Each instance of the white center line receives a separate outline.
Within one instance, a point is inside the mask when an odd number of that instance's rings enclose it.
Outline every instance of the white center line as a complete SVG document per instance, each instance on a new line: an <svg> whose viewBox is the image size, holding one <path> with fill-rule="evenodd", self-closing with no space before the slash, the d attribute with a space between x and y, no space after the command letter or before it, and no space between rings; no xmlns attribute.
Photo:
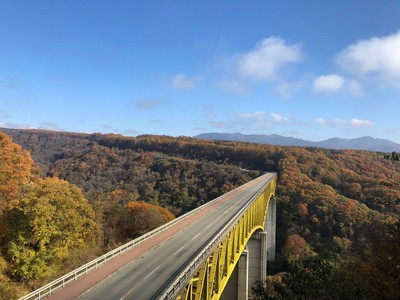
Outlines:
<svg viewBox="0 0 400 300"><path fill-rule="evenodd" d="M140 284L139 284L135 286L127 292L124 296L119 299L122 300L129 295L132 291L136 289ZM160 268L162 266L159 266L155 269L143 279L142 279L140 283L142 283L144 281Z"/></svg>
<svg viewBox="0 0 400 300"><path fill-rule="evenodd" d="M202 232L199 232L197 235L192 238L192 241L198 237Z"/></svg>
<svg viewBox="0 0 400 300"><path fill-rule="evenodd" d="M172 255L174 256L178 253L183 249L184 249L184 246L183 246Z"/></svg>
<svg viewBox="0 0 400 300"><path fill-rule="evenodd" d="M219 220L222 216L221 214L218 218L217 218L211 223L207 226L206 227L205 229L209 228L211 226Z"/></svg>
<svg viewBox="0 0 400 300"><path fill-rule="evenodd" d="M161 267L162 266L159 266L155 269L144 278L143 281L147 279L149 277Z"/></svg>

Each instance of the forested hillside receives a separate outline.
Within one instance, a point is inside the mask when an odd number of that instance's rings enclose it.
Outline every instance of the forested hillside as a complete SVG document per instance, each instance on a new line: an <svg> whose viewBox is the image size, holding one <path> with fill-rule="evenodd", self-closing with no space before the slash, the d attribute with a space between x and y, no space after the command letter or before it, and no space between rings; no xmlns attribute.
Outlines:
<svg viewBox="0 0 400 300"><path fill-rule="evenodd" d="M16 291L41 284L55 275L45 271L49 263L62 264L65 256L52 254L52 259L43 261L40 276L23 277L18 272L15 256L9 255L10 245L18 245L15 239L26 245L13 229L11 219L18 213L23 214L37 203L49 203L56 214L59 208L38 191L45 189L67 190L88 205L87 215L93 227L84 244L99 253L137 236L171 219L173 214L180 215L268 171L278 172L278 260L269 267L272 272L281 272L268 278L267 286L259 286L255 292L260 299L277 299L288 298L309 299L324 297L333 299L394 298L399 297L400 249L398 222L400 211L400 162L386 158L383 153L274 146L232 142L208 141L183 137L175 138L164 136L140 136L132 139L118 135L82 134L19 130L4 130L17 143L27 150L38 165L33 163L28 152L24 152L5 138L7 145L13 145L28 167L13 177L17 191L10 190L6 175L0 183L0 192L9 197L3 199L1 242L2 250L0 287L12 286ZM90 256L83 245L71 245L70 251L58 250L59 246L49 247L67 255L74 250L83 261ZM156 215L152 224L134 224L132 216L144 213ZM31 246L29 255L37 255L40 242L46 248L53 240L47 237ZM26 182L34 182L35 189L26 191ZM15 173L13 163L8 163L10 175ZM2 284L2 279L13 284ZM265 296L265 290L269 291L269 297ZM9 154L0 152L0 156Z"/></svg>

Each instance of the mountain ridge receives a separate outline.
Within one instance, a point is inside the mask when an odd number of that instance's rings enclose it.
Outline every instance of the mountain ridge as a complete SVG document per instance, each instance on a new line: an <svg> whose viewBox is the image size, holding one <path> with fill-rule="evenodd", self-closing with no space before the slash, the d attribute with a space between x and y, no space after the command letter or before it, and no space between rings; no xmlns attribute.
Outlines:
<svg viewBox="0 0 400 300"><path fill-rule="evenodd" d="M293 137L287 137L276 134L265 135L267 134L256 134L228 133L211 132L193 136L193 138L209 140L218 140L256 143L261 144L267 144L279 146L313 147L338 150L352 149L357 150L363 150L381 152L400 152L400 144L387 139L375 138L370 136L366 136L350 139L335 137L320 141L311 141ZM89 137L94 135L97 133L85 133L62 131L58 131L35 129L13 129L0 127L0 130L7 134L14 135L13 132L23 131L35 133L40 132L51 134L57 134L75 136L85 136Z"/></svg>
<svg viewBox="0 0 400 300"><path fill-rule="evenodd" d="M357 138L348 139L336 137L320 141L312 141L291 137L287 137L276 134L265 135L261 134L252 134L248 135L239 133L221 133L214 132L210 133L204 133L194 136L194 138L213 140L220 140L235 141L256 143L263 144L270 144L280 146L290 146L311 147L315 147L340 150L343 149L351 149L373 151L389 152L400 151L400 144L394 142L386 139L376 138L369 136L365 136Z"/></svg>

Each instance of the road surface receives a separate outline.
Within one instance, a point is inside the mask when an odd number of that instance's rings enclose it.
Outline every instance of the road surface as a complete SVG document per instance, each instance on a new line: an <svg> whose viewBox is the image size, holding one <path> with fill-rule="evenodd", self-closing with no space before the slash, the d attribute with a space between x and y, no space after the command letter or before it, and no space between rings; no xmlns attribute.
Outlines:
<svg viewBox="0 0 400 300"><path fill-rule="evenodd" d="M180 221L174 226L178 226L175 234L166 237L150 249L120 269L99 282L77 297L81 300L116 299L123 300L140 300L159 299L160 295L171 285L179 274L222 228L235 216L254 194L258 192L265 183L275 176L275 174L266 174L246 184L223 196L214 204L195 214L197 218ZM66 293L70 287L66 286L65 290L53 295L54 299L72 299L75 295L61 297L61 292Z"/></svg>

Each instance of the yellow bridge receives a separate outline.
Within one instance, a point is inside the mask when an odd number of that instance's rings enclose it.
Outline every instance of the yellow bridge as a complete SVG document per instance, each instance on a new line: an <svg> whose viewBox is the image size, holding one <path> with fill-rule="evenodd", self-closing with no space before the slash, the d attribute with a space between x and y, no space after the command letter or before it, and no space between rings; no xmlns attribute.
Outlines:
<svg viewBox="0 0 400 300"><path fill-rule="evenodd" d="M20 300L49 298L58 300L75 298L84 299L174 299L187 300L212 299L251 299L251 285L257 280L265 280L266 274L267 260L273 260L275 255L275 237L276 205L275 201L276 173L268 173L232 191L161 227L98 258L24 297Z"/></svg>
<svg viewBox="0 0 400 300"><path fill-rule="evenodd" d="M254 277L257 280L264 280L266 275L267 254L272 261L275 255L275 224L276 204L274 199L276 184L276 176L257 193L238 219L224 236L212 252L201 265L199 269L176 299L182 299L193 300L202 299L206 300L213 299L220 299L222 294L227 299L232 299L231 295L236 293L231 291L230 295L226 295L227 291L223 292L236 267L239 284L248 282L249 273L247 256L250 254L245 250L252 235L259 230L260 234L253 237L261 240L260 244L259 276ZM236 299L246 299L248 292L248 287L234 286L233 289L237 288ZM238 263L241 258L243 265L240 271ZM268 252L267 245L267 238L271 244Z"/></svg>

